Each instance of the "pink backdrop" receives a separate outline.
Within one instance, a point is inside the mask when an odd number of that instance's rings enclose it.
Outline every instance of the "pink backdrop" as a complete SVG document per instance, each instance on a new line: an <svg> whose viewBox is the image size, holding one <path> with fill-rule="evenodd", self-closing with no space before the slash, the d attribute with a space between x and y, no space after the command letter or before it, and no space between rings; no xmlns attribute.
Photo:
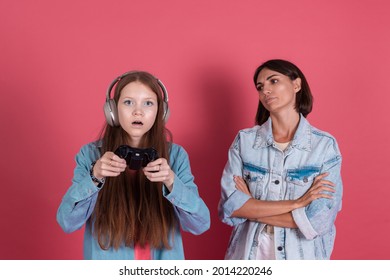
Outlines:
<svg viewBox="0 0 390 280"><path fill-rule="evenodd" d="M187 149L200 193L210 208L212 221L211 230L200 236L184 235L187 259L223 259L231 229L219 221L216 210L220 192L219 180L227 157L228 148L238 130L253 125L257 102L257 95L251 80L255 68L266 59L281 58L295 62L307 76L315 97L314 112L308 117L312 124L331 133L337 138L344 158L342 171L345 189L342 211L337 219L337 236L333 259L390 259L390 244L387 240L390 228L390 194L388 174L389 161L390 123L389 113L390 95L389 75L390 55L389 17L390 3L386 0L335 1L288 0L270 1L252 0L236 1L218 0L176 1L172 0L158 1L101 1L1 0L0 5L0 49L1 131L0 259L82 259L82 231L64 234L55 221L56 211L63 195L70 185L74 166L74 156L82 145L95 139L104 122L102 109L106 88L114 77L128 70L139 69L150 71L164 82L169 91L171 115L168 126L174 135L174 140Z"/></svg>

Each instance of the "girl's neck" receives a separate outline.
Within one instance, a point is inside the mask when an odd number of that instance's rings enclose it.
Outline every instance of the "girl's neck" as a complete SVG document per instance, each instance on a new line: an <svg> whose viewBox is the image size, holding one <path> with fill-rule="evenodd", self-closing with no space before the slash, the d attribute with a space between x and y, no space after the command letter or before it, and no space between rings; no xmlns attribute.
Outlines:
<svg viewBox="0 0 390 280"><path fill-rule="evenodd" d="M139 148L140 146L141 140L139 139L133 139L129 136L127 140L127 145L128 145L134 148Z"/></svg>
<svg viewBox="0 0 390 280"><path fill-rule="evenodd" d="M276 142L283 143L290 142L293 138L298 127L300 118L300 114L294 111L294 113L279 114L275 115L271 115L272 123L272 130L274 139Z"/></svg>

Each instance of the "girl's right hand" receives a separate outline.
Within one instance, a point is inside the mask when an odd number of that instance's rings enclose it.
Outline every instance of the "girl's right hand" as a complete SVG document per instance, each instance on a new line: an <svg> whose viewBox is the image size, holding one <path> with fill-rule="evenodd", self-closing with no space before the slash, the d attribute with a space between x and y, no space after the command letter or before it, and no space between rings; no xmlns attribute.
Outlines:
<svg viewBox="0 0 390 280"><path fill-rule="evenodd" d="M330 174L328 173L323 173L315 177L314 181L312 185L303 196L296 200L297 206L297 208L304 207L306 206L314 200L318 199L319 198L325 198L332 199L332 195L323 192L326 191L334 193L335 189L334 190L335 185L333 182L323 179Z"/></svg>
<svg viewBox="0 0 390 280"><path fill-rule="evenodd" d="M115 177L117 176L124 171L125 171L126 167L127 167L125 159L123 159L118 156L112 152L106 152L102 157L97 160L94 166L93 170L93 174L96 178L101 179L105 178L106 177Z"/></svg>

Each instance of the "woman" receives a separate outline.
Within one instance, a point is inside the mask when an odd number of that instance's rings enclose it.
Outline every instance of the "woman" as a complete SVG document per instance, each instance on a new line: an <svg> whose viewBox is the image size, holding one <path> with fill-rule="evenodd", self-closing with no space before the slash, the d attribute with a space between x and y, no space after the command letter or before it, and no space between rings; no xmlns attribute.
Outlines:
<svg viewBox="0 0 390 280"><path fill-rule="evenodd" d="M227 163L223 172L221 183L222 188L219 212L222 221L234 227L225 259L330 259L335 237L335 218L341 208L342 184L340 172L341 166L341 155L335 139L329 134L311 126L306 118L311 111L313 98L304 74L293 64L284 60L271 60L264 63L257 68L254 75L254 82L259 95L259 102L256 119L256 127L240 130L229 150Z"/></svg>
<svg viewBox="0 0 390 280"><path fill-rule="evenodd" d="M83 146L76 157L76 165L72 184L63 199L57 214L57 221L65 232L73 232L86 224L84 239L84 259L184 259L183 245L180 229L196 234L201 234L210 227L210 216L208 208L200 197L191 172L187 153L181 146L168 142L165 122L169 113L167 92L162 82L147 72L134 71L126 73L114 80L108 89L105 110L107 122L99 140ZM138 170L130 170L126 160L113 152L122 145L140 149L155 148L159 157ZM110 99L110 92L116 84L114 98Z"/></svg>

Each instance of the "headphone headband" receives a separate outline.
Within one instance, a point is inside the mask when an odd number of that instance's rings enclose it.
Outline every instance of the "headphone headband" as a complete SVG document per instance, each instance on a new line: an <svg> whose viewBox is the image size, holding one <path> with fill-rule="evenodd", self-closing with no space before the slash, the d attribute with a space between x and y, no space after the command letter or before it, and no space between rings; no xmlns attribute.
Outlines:
<svg viewBox="0 0 390 280"><path fill-rule="evenodd" d="M107 102L110 98L111 100L111 92L114 86L121 80L125 77L131 74L137 73L137 71L129 71L119 76L111 82L111 83L107 90L106 95L106 100ZM167 104L169 100L167 90L165 86L162 82L162 81L157 78L153 76L156 80L162 91L164 96L163 95L163 99Z"/></svg>

